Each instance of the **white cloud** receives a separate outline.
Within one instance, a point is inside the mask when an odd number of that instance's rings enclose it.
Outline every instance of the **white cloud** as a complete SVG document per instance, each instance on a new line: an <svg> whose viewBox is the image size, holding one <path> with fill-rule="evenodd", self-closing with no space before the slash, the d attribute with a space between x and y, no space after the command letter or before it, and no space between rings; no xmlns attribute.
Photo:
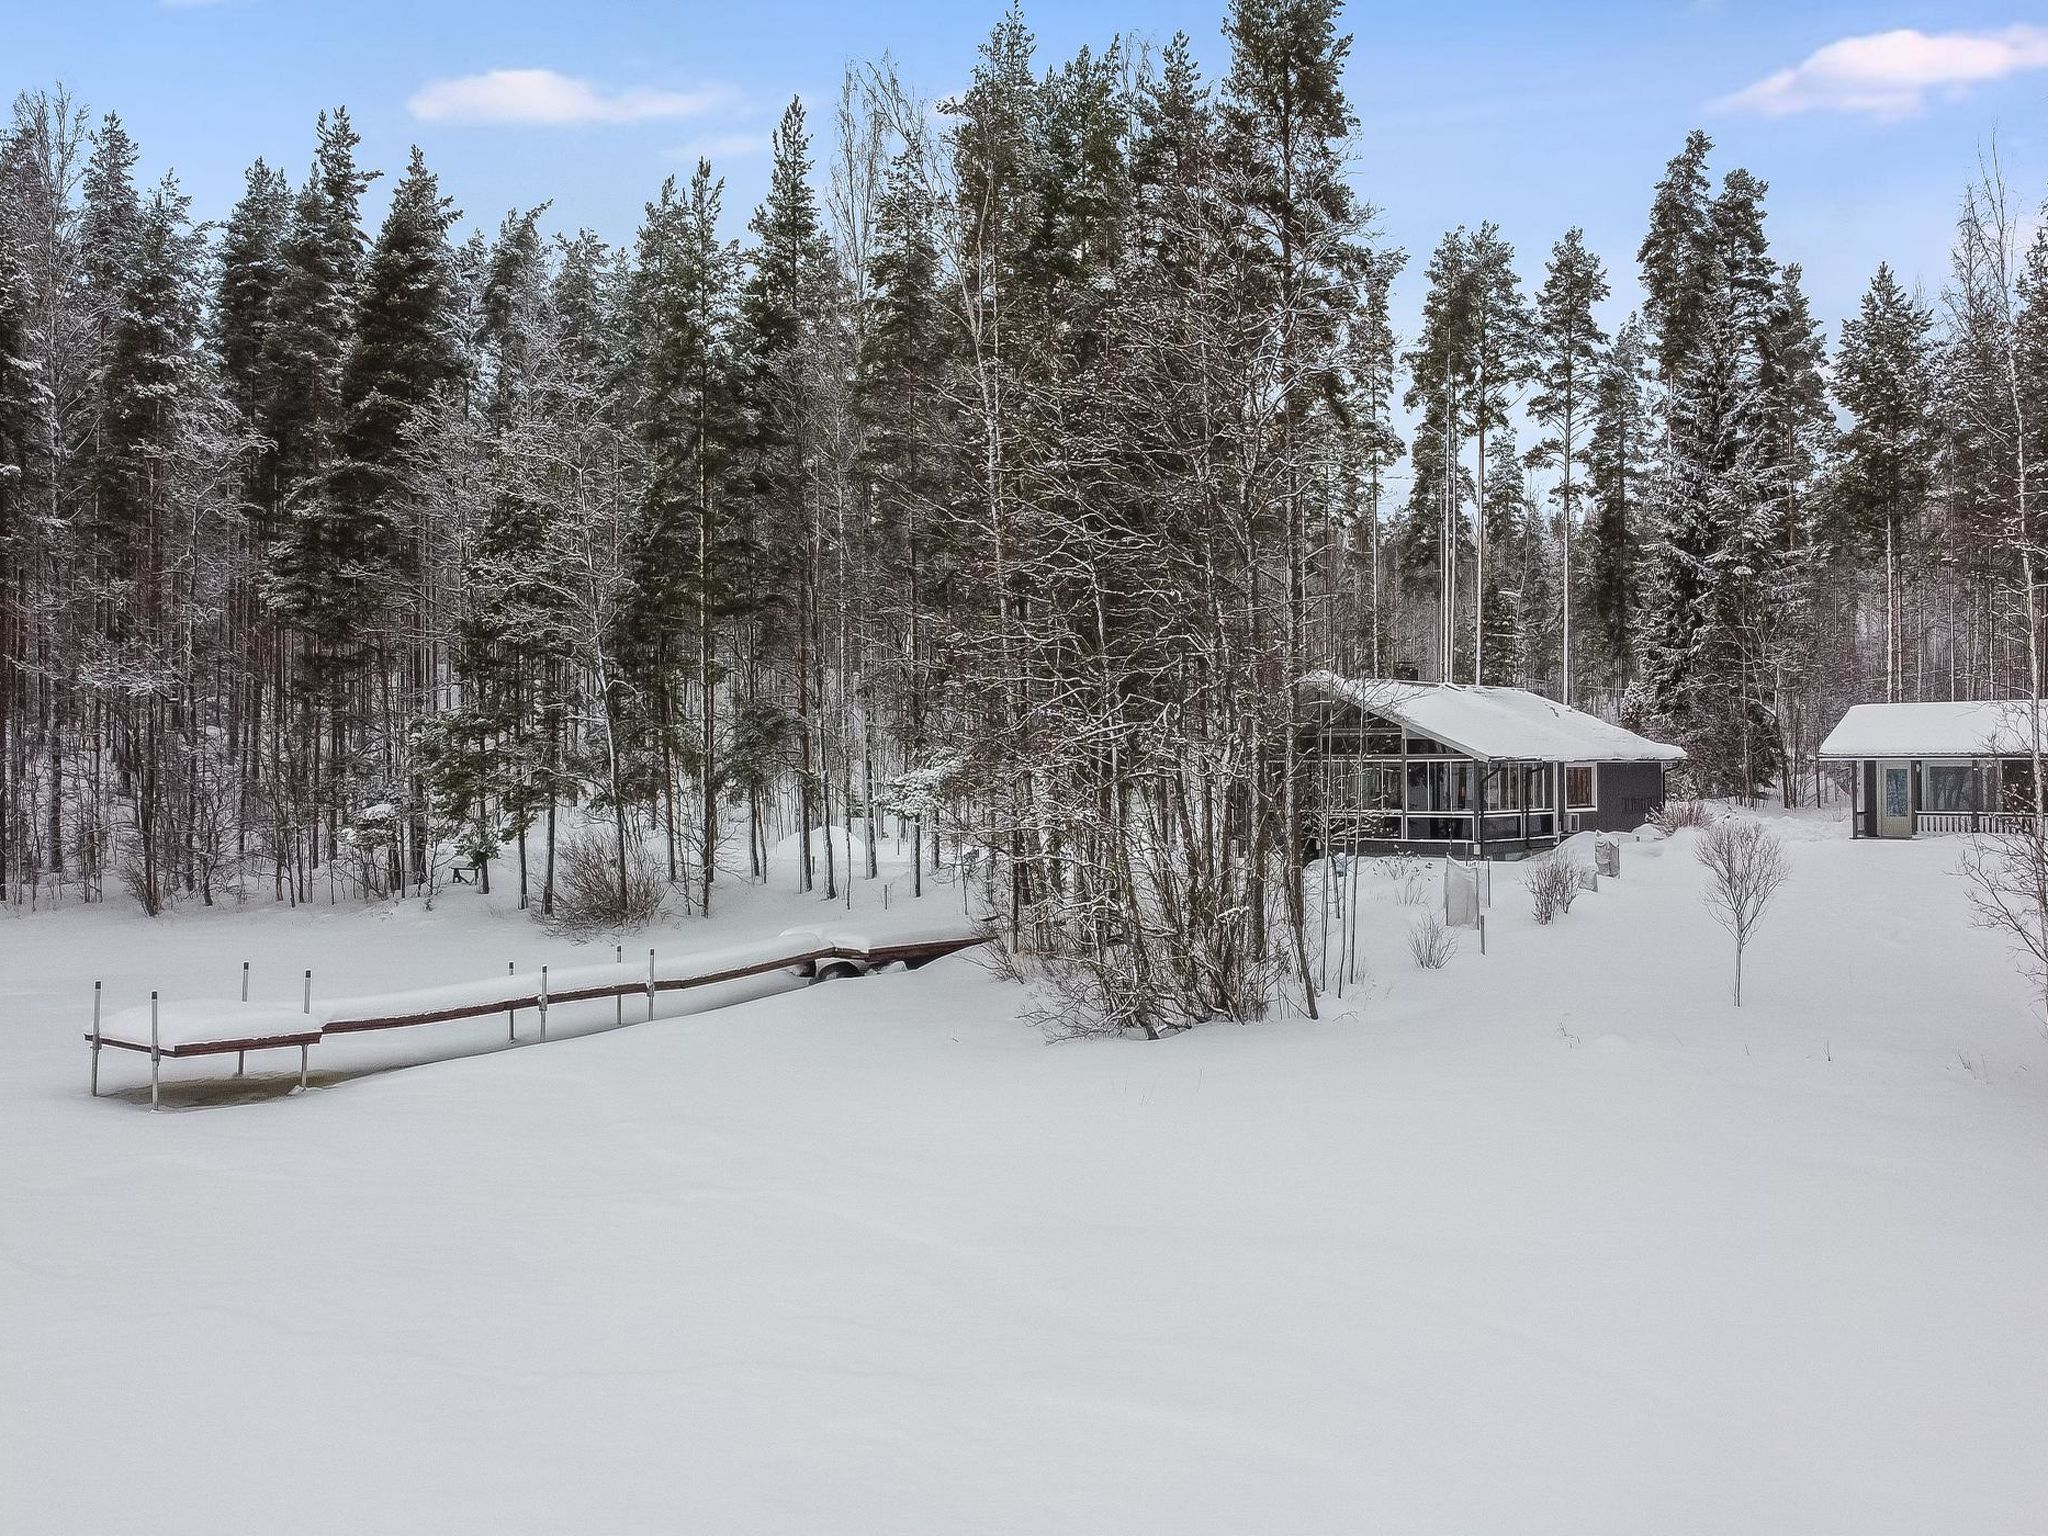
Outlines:
<svg viewBox="0 0 2048 1536"><path fill-rule="evenodd" d="M718 85L688 92L646 88L606 89L583 79L547 69L496 69L473 75L429 82L410 98L407 106L414 117L427 121L467 124L517 124L555 126L628 123L699 116L731 103L735 93Z"/></svg>
<svg viewBox="0 0 2048 1536"><path fill-rule="evenodd" d="M1907 117L1921 110L1932 92L1953 99L1984 83L2048 67L2048 28L2019 24L1992 31L1931 33L1902 29L1840 39L1817 50L1796 66L1776 72L1712 104L1716 110L1778 117L1814 110L1860 113L1885 118Z"/></svg>

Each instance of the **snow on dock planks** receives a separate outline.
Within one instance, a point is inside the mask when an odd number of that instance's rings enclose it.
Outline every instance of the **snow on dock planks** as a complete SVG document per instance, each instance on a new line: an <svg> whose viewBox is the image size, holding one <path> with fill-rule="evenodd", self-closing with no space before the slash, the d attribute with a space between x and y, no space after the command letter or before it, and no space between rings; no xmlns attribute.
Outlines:
<svg viewBox="0 0 2048 1536"><path fill-rule="evenodd" d="M989 930L981 924L956 920L792 930L772 938L660 959L652 948L646 960L524 973L471 982L315 1002L308 970L301 1010L229 1000L152 1001L102 1017L100 985L95 983L92 1029L84 1034L92 1049L91 1088L98 1095L99 1052L105 1047L150 1055L152 1109L160 1106L160 1060L298 1047L302 1087L307 1079L307 1050L330 1036L475 1018L522 1009L535 1009L544 1041L548 1007L567 1003L644 996L651 1020L657 993L707 986L785 970L820 981L860 975L899 961L912 970L938 958L989 942Z"/></svg>

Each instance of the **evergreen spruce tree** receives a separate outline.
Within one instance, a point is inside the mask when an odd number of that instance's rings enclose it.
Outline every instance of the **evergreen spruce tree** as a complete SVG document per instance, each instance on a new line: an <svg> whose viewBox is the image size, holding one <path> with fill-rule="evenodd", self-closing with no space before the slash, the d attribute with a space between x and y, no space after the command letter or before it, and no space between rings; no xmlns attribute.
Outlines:
<svg viewBox="0 0 2048 1536"><path fill-rule="evenodd" d="M188 395L196 393L200 242L187 217L188 199L168 177L142 207L118 317L110 334L101 381L102 425L94 458L97 562L104 575L101 633L95 672L118 760L133 774L133 822L122 847L126 879L147 912L156 913L170 900L167 865L175 854L166 784L176 765L167 744L175 738L169 709L174 689L170 648L176 592L168 571L185 553L177 547L179 461L188 451Z"/></svg>
<svg viewBox="0 0 2048 1536"><path fill-rule="evenodd" d="M827 489L821 475L839 346L833 303L837 274L810 184L809 140L802 103L792 99L774 134L769 191L749 224L754 238L738 305L738 364L747 411L746 496L733 498L706 550L705 603L751 632L750 652L772 646L790 657L796 681L797 722L806 783L801 793L801 816L807 832L825 781L826 602ZM718 789L714 775L702 782L701 834L715 839ZM700 736L707 754L715 748L715 684L707 681ZM727 662L706 649L699 664L714 681L726 675ZM827 894L836 892L837 861L829 844ZM708 905L710 864L702 872Z"/></svg>
<svg viewBox="0 0 2048 1536"><path fill-rule="evenodd" d="M1644 634L1644 667L1652 706L1673 739L1688 747L1704 790L1752 795L1771 777L1777 730L1764 709L1749 626L1757 619L1767 581L1755 558L1754 530L1779 523L1786 491L1769 451L1759 365L1749 321L1728 284L1711 285L1702 330L1671 399L1670 470L1664 521L1652 552L1651 617Z"/></svg>
<svg viewBox="0 0 2048 1536"><path fill-rule="evenodd" d="M1641 318L1632 315L1602 355L1591 398L1591 429L1587 449L1588 547L1585 553L1582 608L1597 639L1596 652L1603 657L1602 680L1616 691L1626 690L1634 678L1639 639L1640 576L1651 508L1648 495L1654 473L1652 453L1655 431L1647 396L1649 343Z"/></svg>
<svg viewBox="0 0 2048 1536"><path fill-rule="evenodd" d="M197 272L199 243L187 216L189 200L169 177L151 193L142 210L120 310L110 336L101 387L104 398L102 440L95 462L101 535L119 547L115 569L134 572L134 561L162 559L163 549L147 547L167 534L164 510L174 456L180 451L180 396L196 363L192 353L198 326ZM149 607L157 595L152 581L143 579L133 588L131 601L113 604L109 611L117 625L151 622Z"/></svg>
<svg viewBox="0 0 2048 1536"><path fill-rule="evenodd" d="M1491 446L1485 498L1487 545L1494 557L1485 578L1482 674L1505 686L1526 686L1543 681L1527 672L1523 663L1532 643L1531 624L1540 624L1542 616L1526 611L1524 600L1532 543L1541 546L1540 532L1527 498L1524 465L1511 429L1502 431Z"/></svg>
<svg viewBox="0 0 2048 1536"><path fill-rule="evenodd" d="M737 254L716 230L723 187L701 159L685 196L670 179L649 208L639 238L631 313L641 352L639 421L647 467L645 486L628 528L625 555L627 590L614 639L621 666L617 715L629 723L642 748L639 789L659 807L667 834L670 879L680 879L676 772L679 764L696 769L699 790L716 809L716 743L699 735L685 717L689 684L709 696L717 687L717 618L730 599L732 574L725 561L726 519L735 493L744 424L737 413L734 344ZM698 851L707 862L715 855L715 829ZM716 723L708 706L695 724ZM698 874L707 901L709 873Z"/></svg>
<svg viewBox="0 0 2048 1536"><path fill-rule="evenodd" d="M948 396L949 349L931 202L909 161L899 156L889 168L877 212L869 278L870 303L855 375L854 407L862 444L860 469L879 551L880 601L886 605L900 663L895 685L896 711L909 768L919 771L931 766L933 687L950 672L949 659L935 632L946 622L957 544L948 501L956 427ZM932 830L920 805L913 824L913 893L922 893L924 850ZM751 732L766 747L779 734L764 720Z"/></svg>
<svg viewBox="0 0 2048 1536"><path fill-rule="evenodd" d="M448 320L454 292L447 232L457 215L416 147L360 277L350 349L342 367L335 463L330 475L322 551L330 569L321 574L334 584L313 592L319 622L338 635L371 619L381 598L375 589L381 574L410 575L417 567L417 549L398 534L409 531L403 508L403 454L408 428L459 370Z"/></svg>
<svg viewBox="0 0 2048 1536"><path fill-rule="evenodd" d="M1637 254L1645 297L1644 318L1654 343L1652 356L1659 376L1670 387L1699 337L1714 243L1711 210L1711 187L1706 168L1713 141L1702 131L1693 130L1657 185L1650 213L1648 230Z"/></svg>
<svg viewBox="0 0 2048 1536"><path fill-rule="evenodd" d="M244 196L238 201L223 231L219 254L219 275L214 307L220 362L231 398L245 423L258 424L269 391L265 363L271 331L277 319L278 296L283 276L281 249L291 218L292 197L284 176L258 159L246 171Z"/></svg>
<svg viewBox="0 0 2048 1536"><path fill-rule="evenodd" d="M81 204L78 225L78 253L85 301L94 317L102 351L119 317L120 305L132 279L143 219L142 201L133 179L140 150L115 114L109 112L93 137L93 152L81 180Z"/></svg>
<svg viewBox="0 0 2048 1536"><path fill-rule="evenodd" d="M123 309L135 279L143 219L141 199L132 176L140 152L117 115L109 113L93 136L93 151L80 181L81 203L77 226L77 263L92 362L86 409L72 428L76 436L65 448L71 482L83 491L86 526L104 535L110 512L99 500L111 472L103 462L108 406L106 376Z"/></svg>
<svg viewBox="0 0 2048 1536"><path fill-rule="evenodd" d="M1836 481L1841 540L1864 559L1877 562L1882 570L1885 699L1900 699L1903 676L1902 591L1907 561L1931 493L1937 437L1932 313L1901 288L1888 265L1881 263L1862 299L1858 314L1844 322L1835 378L1838 396L1853 422L1846 433Z"/></svg>
<svg viewBox="0 0 2048 1536"><path fill-rule="evenodd" d="M297 195L278 254L281 271L259 373L267 391L261 432L271 445L265 473L263 524L271 534L266 564L268 605L303 636L333 644L343 636L332 609L336 581L348 579L325 551L323 524L328 510L325 484L343 415L341 378L351 347L363 241L359 224L361 196L375 174L358 169L353 155L358 139L342 108L317 120L318 146L314 169ZM317 677L325 670L320 651L308 655L309 670Z"/></svg>

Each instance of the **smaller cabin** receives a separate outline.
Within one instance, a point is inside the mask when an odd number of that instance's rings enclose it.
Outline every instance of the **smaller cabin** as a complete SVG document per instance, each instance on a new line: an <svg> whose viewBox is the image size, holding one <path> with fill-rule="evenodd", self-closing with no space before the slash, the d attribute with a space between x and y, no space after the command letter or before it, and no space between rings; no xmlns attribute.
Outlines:
<svg viewBox="0 0 2048 1536"><path fill-rule="evenodd" d="M1633 831L1664 804L1666 771L1686 753L1529 691L1507 688L1343 678L1319 672L1303 682L1311 707L1301 748L1314 776L1303 831L1312 852L1444 852L1456 847L1508 858L1540 851L1579 831Z"/></svg>
<svg viewBox="0 0 2048 1536"><path fill-rule="evenodd" d="M1860 704L1852 707L1820 746L1820 759L1849 768L1852 837L1893 838L2018 830L2034 810L2033 766L2037 733L2048 724L2048 706L2032 699Z"/></svg>

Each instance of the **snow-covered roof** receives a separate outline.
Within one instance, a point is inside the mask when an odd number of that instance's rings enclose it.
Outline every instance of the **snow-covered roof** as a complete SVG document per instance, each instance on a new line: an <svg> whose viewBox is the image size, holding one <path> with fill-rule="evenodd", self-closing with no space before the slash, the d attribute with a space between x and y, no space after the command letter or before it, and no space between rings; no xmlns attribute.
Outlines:
<svg viewBox="0 0 2048 1536"><path fill-rule="evenodd" d="M1615 724L1528 691L1512 688L1344 678L1320 671L1303 680L1309 689L1399 723L1411 734L1430 737L1477 759L1576 762L1681 762L1687 755L1678 747L1649 739Z"/></svg>
<svg viewBox="0 0 2048 1536"><path fill-rule="evenodd" d="M2031 752L2033 700L1995 700L1863 704L1852 706L1819 748L1821 757L1836 759L1911 757L2014 755ZM2044 725L2048 725L2048 702L2041 706Z"/></svg>

